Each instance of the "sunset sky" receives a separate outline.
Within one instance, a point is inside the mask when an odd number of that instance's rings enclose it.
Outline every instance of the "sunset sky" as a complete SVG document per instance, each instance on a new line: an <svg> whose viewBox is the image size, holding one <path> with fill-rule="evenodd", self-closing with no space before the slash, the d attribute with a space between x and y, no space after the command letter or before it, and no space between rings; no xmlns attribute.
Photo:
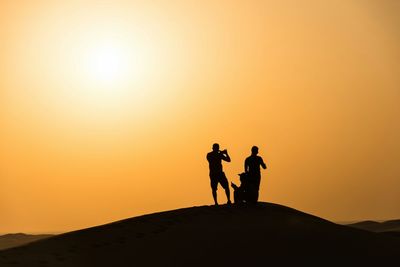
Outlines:
<svg viewBox="0 0 400 267"><path fill-rule="evenodd" d="M334 221L373 219L378 220L400 218L400 0L342 0L188 1L102 1L1 0L0 5L0 233L69 231L148 213L197 205L212 205L206 156L215 141L228 150L233 161L223 166L229 180L236 182L252 145L257 145L268 167L262 174L260 200L286 205ZM220 203L227 201L220 187L218 193Z"/></svg>

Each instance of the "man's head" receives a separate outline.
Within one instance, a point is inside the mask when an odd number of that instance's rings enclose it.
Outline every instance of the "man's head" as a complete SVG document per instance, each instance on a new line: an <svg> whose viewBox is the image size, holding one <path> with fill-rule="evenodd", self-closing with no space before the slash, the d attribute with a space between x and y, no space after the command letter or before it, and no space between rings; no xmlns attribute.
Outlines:
<svg viewBox="0 0 400 267"><path fill-rule="evenodd" d="M257 146L253 146L251 149L252 156L253 155L257 155L258 153L258 147Z"/></svg>
<svg viewBox="0 0 400 267"><path fill-rule="evenodd" d="M219 144L218 143L214 143L212 147L212 150L215 151L219 151Z"/></svg>

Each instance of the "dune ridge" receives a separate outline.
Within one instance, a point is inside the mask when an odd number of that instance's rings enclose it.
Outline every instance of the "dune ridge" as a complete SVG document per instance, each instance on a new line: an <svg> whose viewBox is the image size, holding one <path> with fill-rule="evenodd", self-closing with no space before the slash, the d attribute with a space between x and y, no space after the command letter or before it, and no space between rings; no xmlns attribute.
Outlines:
<svg viewBox="0 0 400 267"><path fill-rule="evenodd" d="M369 221L363 221L355 223L349 224L347 225L349 226L369 231L382 233L387 232L398 232L400 235L400 220L390 220L382 222L380 222L368 220Z"/></svg>
<svg viewBox="0 0 400 267"><path fill-rule="evenodd" d="M0 266L76 266L94 266L98 267L107 266L241 266L297 263L319 266L334 264L380 264L393 261L397 262L400 251L400 238L367 231L333 223L318 217L281 205L270 203L259 203L253 206L205 206L186 208L135 217L103 225L62 234L19 247L0 251Z"/></svg>

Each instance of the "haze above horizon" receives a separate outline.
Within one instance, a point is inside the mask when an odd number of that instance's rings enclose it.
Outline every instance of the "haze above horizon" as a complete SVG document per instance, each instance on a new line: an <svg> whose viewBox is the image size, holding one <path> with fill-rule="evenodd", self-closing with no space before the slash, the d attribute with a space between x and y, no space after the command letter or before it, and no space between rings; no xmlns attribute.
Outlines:
<svg viewBox="0 0 400 267"><path fill-rule="evenodd" d="M269 169L262 172L260 200L286 205L334 221L400 218L400 126L399 122L400 106L400 2L391 0L307 1L155 1L1 1L0 6L0 204L1 232L39 232L75 230L152 212L212 203L206 156L215 141L228 150L233 162L223 165L229 181L236 181L252 145L257 145ZM225 200L221 187L217 192L221 202Z"/></svg>

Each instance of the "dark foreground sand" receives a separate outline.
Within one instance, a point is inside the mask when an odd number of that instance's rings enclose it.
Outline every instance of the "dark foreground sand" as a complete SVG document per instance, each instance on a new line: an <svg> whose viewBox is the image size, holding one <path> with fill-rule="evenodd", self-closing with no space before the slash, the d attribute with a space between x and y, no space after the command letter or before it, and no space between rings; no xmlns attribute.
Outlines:
<svg viewBox="0 0 400 267"><path fill-rule="evenodd" d="M400 263L400 237L393 235L375 233L335 224L317 217L280 205L268 203L260 203L256 206L205 206L188 208L136 217L100 226L63 234L16 248L0 251L0 266L47 266L51 267L66 266L72 267L89 266L101 267L130 266L279 266L286 266L290 263L305 266L348 266L375 265L384 266L390 262L396 266Z"/></svg>

